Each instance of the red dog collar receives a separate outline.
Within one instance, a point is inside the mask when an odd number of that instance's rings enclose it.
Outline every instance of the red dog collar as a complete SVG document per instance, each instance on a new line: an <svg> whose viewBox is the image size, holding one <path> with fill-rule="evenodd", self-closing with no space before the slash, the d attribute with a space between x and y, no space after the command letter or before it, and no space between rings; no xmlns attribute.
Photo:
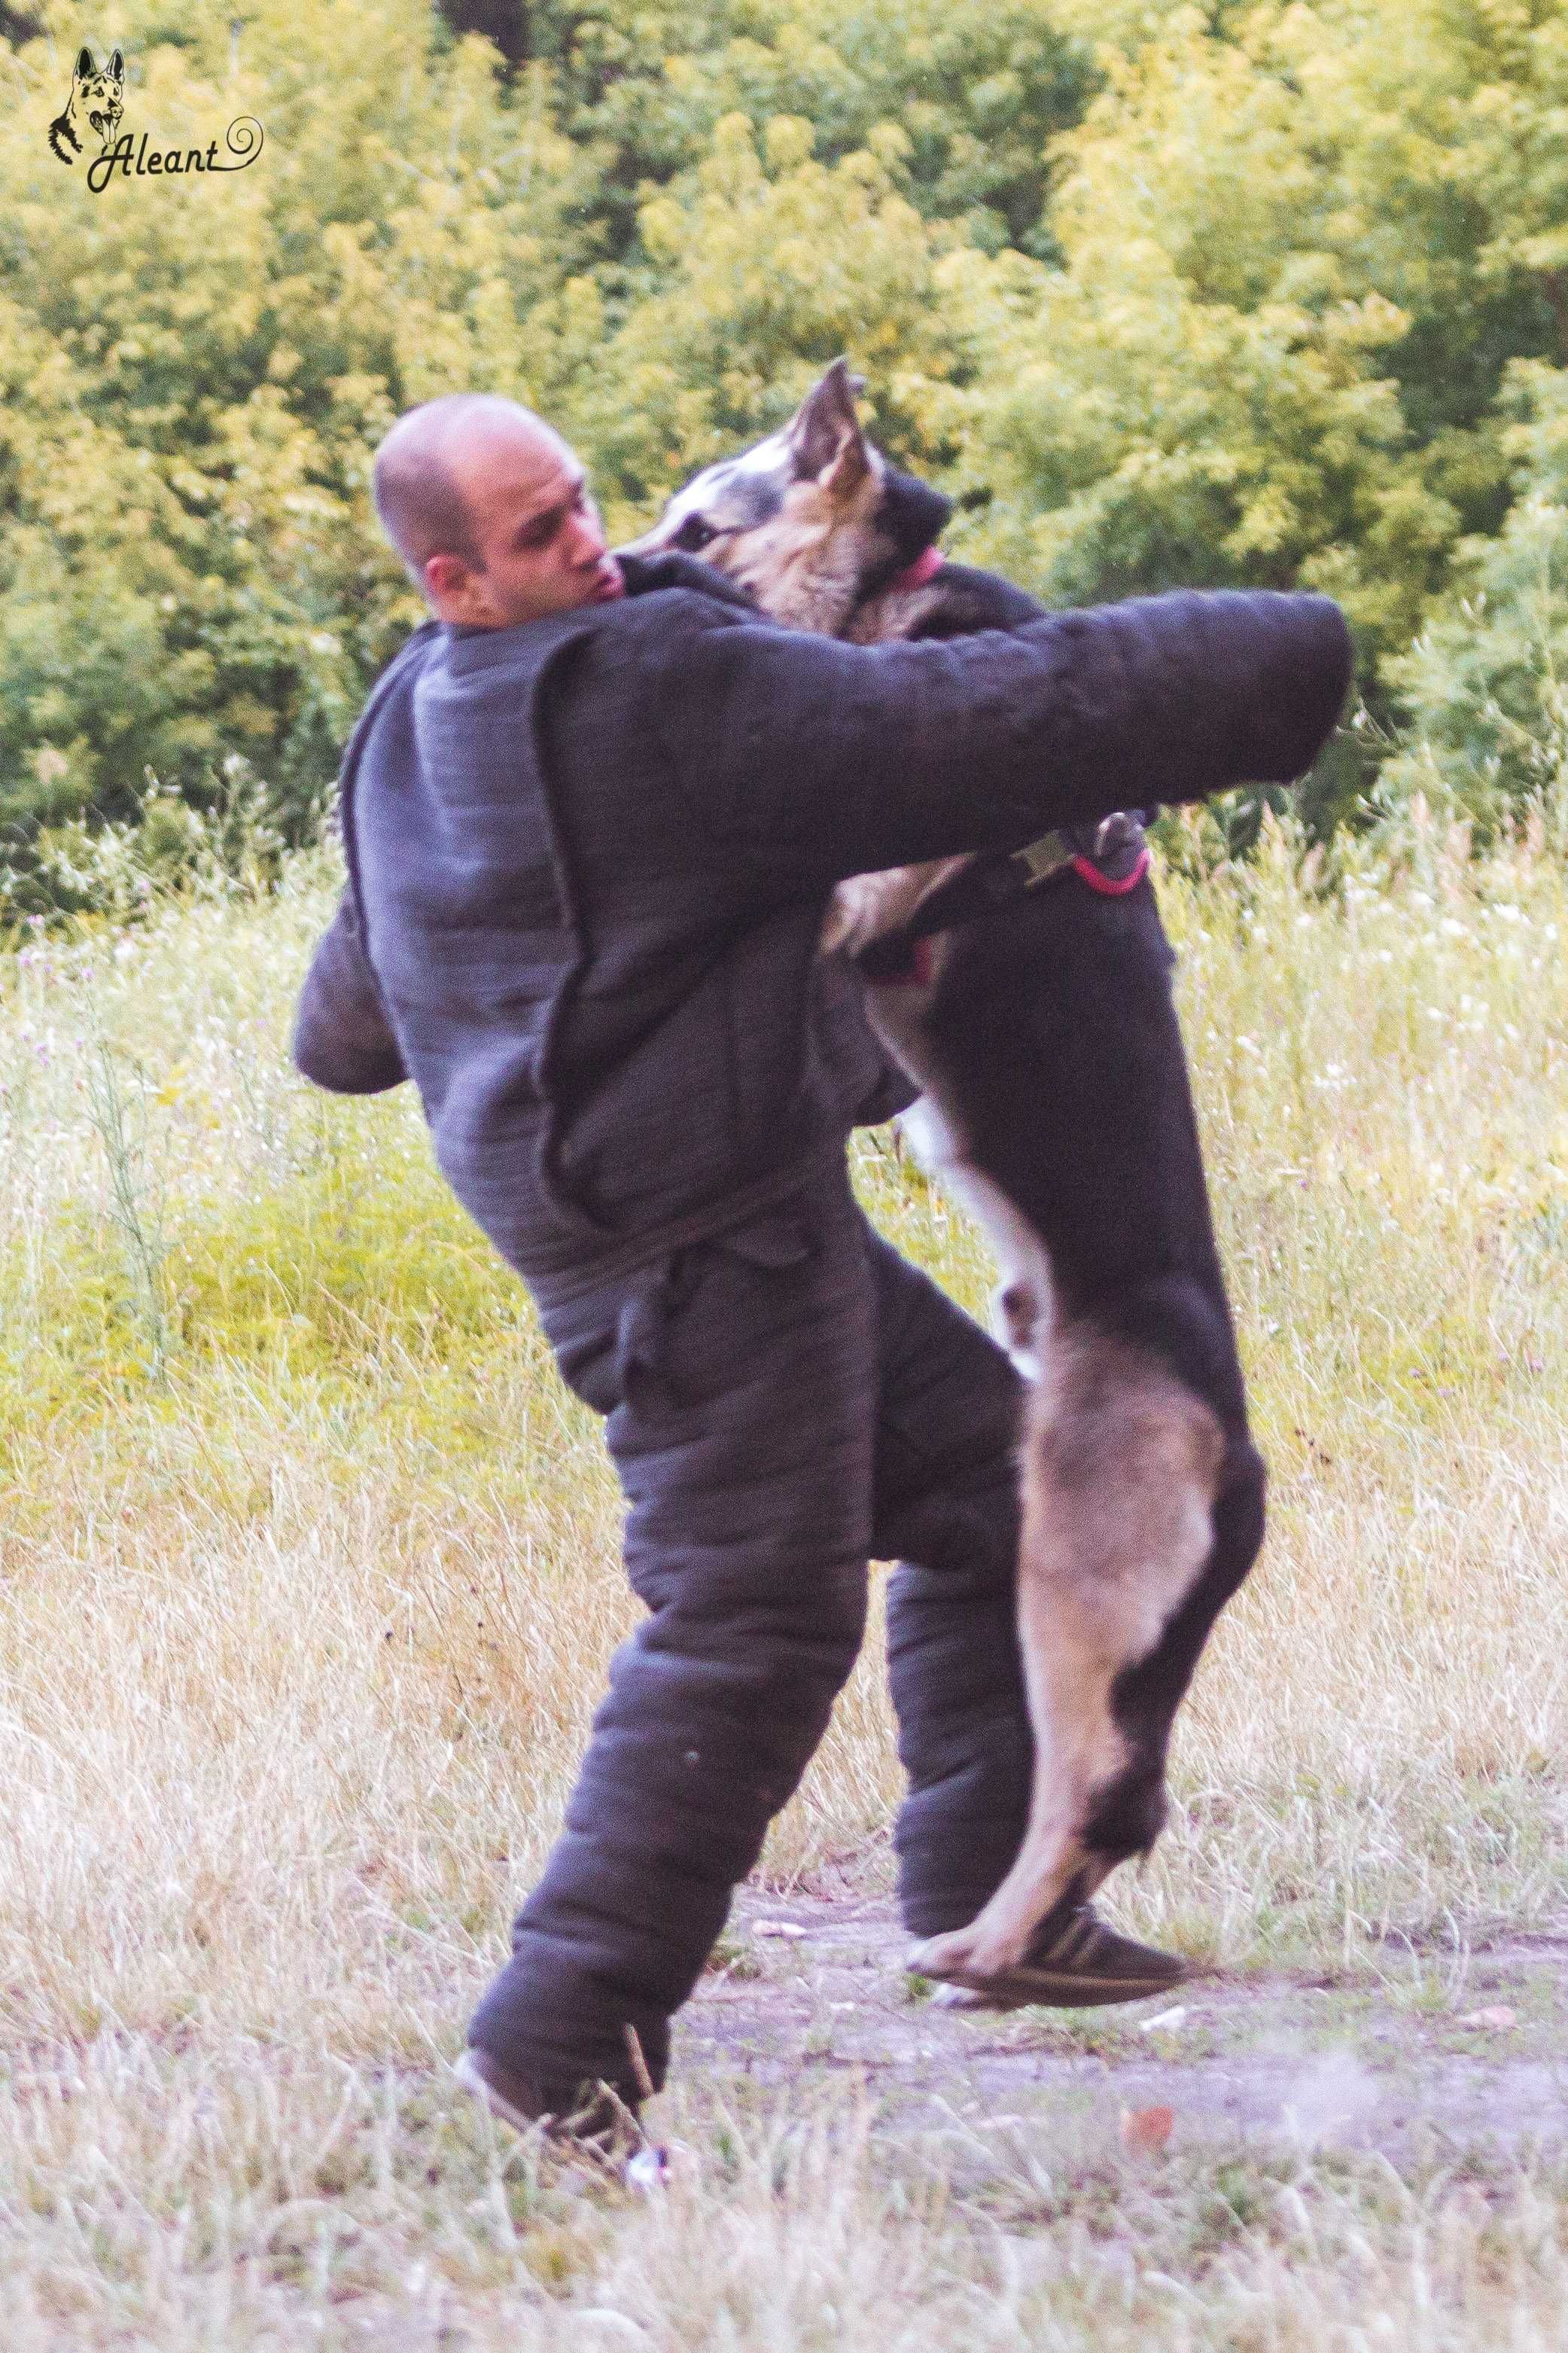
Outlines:
<svg viewBox="0 0 1568 2353"><path fill-rule="evenodd" d="M1126 876L1117 880L1108 875L1088 857L1075 856L1071 860L1072 868L1085 883L1101 895L1113 896L1126 895L1137 888L1150 870L1152 860L1151 852L1146 843L1141 849L1133 867Z"/></svg>

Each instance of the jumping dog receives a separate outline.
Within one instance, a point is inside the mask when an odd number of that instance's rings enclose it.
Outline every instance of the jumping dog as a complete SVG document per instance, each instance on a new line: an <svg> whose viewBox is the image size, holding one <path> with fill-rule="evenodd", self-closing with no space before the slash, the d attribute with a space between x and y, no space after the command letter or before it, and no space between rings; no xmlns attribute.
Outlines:
<svg viewBox="0 0 1568 2353"><path fill-rule="evenodd" d="M1265 1470L1252 1441L1169 977L1173 960L1158 916L1141 828L1131 816L1037 842L1015 856L953 860L848 881L834 894L821 944L858 956L874 1026L923 1093L903 1122L915 1153L982 1221L1003 1270L994 1305L1000 1334L1030 1379L1022 1427L1018 1629L1036 1757L1027 1826L1015 1866L975 1920L915 1947L912 1967L994 2004L1118 2001L1164 1989L1185 1974L1181 1962L1115 1935L1088 1900L1119 1862L1149 1852L1165 1820L1164 1767L1173 1718L1215 1620L1254 1561L1263 1535ZM1017 626L1045 609L999 576L942 559L934 545L951 502L889 461L865 436L854 402L861 383L837 361L784 429L695 477L630 553L691 550L747 588L773 619L866 644Z"/></svg>
<svg viewBox="0 0 1568 2353"><path fill-rule="evenodd" d="M79 51L66 109L47 127L52 152L61 161L69 164L83 149L82 131L89 130L99 137L101 150L107 150L118 130L123 111L124 62L121 51L116 47L103 70L97 69L90 49L84 46Z"/></svg>

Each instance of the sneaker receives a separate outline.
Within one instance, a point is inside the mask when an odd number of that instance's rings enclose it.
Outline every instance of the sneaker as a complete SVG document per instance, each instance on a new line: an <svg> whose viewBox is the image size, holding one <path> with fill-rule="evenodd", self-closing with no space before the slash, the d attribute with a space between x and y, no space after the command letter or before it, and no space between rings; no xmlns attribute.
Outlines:
<svg viewBox="0 0 1568 2353"><path fill-rule="evenodd" d="M1087 1902L1059 1908L1047 1916L1022 1958L1010 1968L989 1977L960 1968L921 1972L980 1998L976 2005L1001 2010L1037 2004L1068 2007L1103 2006L1167 1993L1189 1977L1188 1965L1176 1956L1141 1944L1110 1928Z"/></svg>

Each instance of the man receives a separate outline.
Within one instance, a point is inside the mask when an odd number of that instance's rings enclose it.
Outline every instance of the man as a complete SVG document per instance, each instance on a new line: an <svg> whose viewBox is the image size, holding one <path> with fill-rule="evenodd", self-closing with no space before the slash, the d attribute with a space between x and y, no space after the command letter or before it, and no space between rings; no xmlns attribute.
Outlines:
<svg viewBox="0 0 1568 2353"><path fill-rule="evenodd" d="M1350 675L1348 633L1324 597L1174 595L947 641L862 648L767 626L738 592L690 558L613 559L574 454L542 420L503 400L460 395L418 407L393 427L374 464L376 509L434 612L377 682L345 754L342 802L351 888L306 981L294 1050L308 1075L348 1092L416 1080L440 1164L462 1201L530 1285L565 1380L602 1414L626 1500L626 1566L650 1614L617 1655L561 1837L514 1927L513 1952L471 2021L465 2078L514 2123L571 2111L601 2083L630 2106L666 2073L669 2018L688 1996L772 1818L797 1784L861 1641L868 1557L899 1559L889 1596L890 1677L910 1790L896 1829L903 1917L921 1936L968 1921L1006 1872L1022 1832L1032 1753L1014 1631L1016 1374L984 1334L866 1228L847 1184L847 1132L891 1106L850 968L816 951L827 894L847 875L970 850L1020 848L1054 824L1304 772L1335 723Z"/></svg>

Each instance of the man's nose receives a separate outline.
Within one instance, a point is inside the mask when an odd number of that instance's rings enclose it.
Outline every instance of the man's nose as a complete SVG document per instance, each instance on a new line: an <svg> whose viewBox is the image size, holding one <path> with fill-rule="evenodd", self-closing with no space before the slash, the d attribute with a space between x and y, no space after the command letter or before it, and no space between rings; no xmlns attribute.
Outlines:
<svg viewBox="0 0 1568 2353"><path fill-rule="evenodd" d="M596 510L587 510L571 517L571 561L576 565L596 564L605 552L605 543L602 523Z"/></svg>

